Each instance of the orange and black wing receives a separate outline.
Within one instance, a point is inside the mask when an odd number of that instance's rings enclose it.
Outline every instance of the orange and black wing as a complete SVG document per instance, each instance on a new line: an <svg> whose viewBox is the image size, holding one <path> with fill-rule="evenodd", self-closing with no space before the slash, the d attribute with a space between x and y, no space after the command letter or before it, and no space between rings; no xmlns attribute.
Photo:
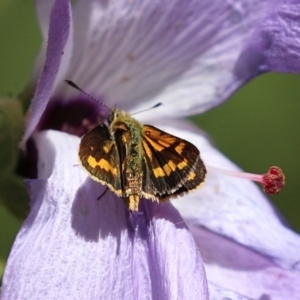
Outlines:
<svg viewBox="0 0 300 300"><path fill-rule="evenodd" d="M79 147L79 158L83 167L86 169L89 174L94 180L106 185L119 196L122 196L122 182L120 174L121 171L120 166L120 160L116 143L112 139L109 130L105 124L100 124L85 134L82 138Z"/></svg>
<svg viewBox="0 0 300 300"><path fill-rule="evenodd" d="M149 125L144 125L143 130L143 136L144 164L143 197L163 201L188 192L198 187L205 180L206 169L200 157L199 150L194 145L187 141L174 136Z"/></svg>

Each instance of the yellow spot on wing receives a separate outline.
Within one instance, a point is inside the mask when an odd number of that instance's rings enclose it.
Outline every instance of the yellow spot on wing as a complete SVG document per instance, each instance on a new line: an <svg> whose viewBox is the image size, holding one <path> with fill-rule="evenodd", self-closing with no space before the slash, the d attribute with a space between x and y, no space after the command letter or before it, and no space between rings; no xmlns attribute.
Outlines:
<svg viewBox="0 0 300 300"><path fill-rule="evenodd" d="M153 172L156 178L160 177L164 177L165 175L164 170L160 167L156 167L158 168L155 168L154 167Z"/></svg>
<svg viewBox="0 0 300 300"><path fill-rule="evenodd" d="M154 141L150 138L149 139L146 135L145 137L150 145L157 151L162 151L162 150L166 148L162 146Z"/></svg>
<svg viewBox="0 0 300 300"><path fill-rule="evenodd" d="M144 125L145 133L146 135L152 139L156 140L163 145L164 145L167 147L175 142L178 138L169 134L166 133L154 127L146 125Z"/></svg>
<svg viewBox="0 0 300 300"><path fill-rule="evenodd" d="M182 154L182 152L185 147L185 143L183 142L180 143L180 144L175 147L175 151L180 154Z"/></svg>
<svg viewBox="0 0 300 300"><path fill-rule="evenodd" d="M158 143L163 146L165 147L163 148L168 148L170 145L174 143L174 139L173 138L171 142L171 139L167 137L167 138L162 137L158 139L157 138Z"/></svg>
<svg viewBox="0 0 300 300"><path fill-rule="evenodd" d="M171 160L169 160L168 163L163 166L163 168L165 172L168 176L172 173L171 172L176 170L176 166L174 162Z"/></svg>
<svg viewBox="0 0 300 300"><path fill-rule="evenodd" d="M180 169L180 170L186 167L187 165L187 161L185 160L180 163L177 165L171 160L170 160L161 168L162 167L153 168L153 172L156 178L160 177L169 176L172 172L176 171L176 168ZM190 175L192 176L191 173Z"/></svg>
<svg viewBox="0 0 300 300"><path fill-rule="evenodd" d="M176 164L171 160L169 160L168 164L172 170L173 171L175 171L176 167Z"/></svg>
<svg viewBox="0 0 300 300"><path fill-rule="evenodd" d="M194 180L195 176L196 178L196 173L192 171L193 172L190 172L187 178L188 181Z"/></svg>
<svg viewBox="0 0 300 300"><path fill-rule="evenodd" d="M168 175L169 176L170 175L172 171L169 165L167 164L166 163L163 167L164 170L167 176Z"/></svg>
<svg viewBox="0 0 300 300"><path fill-rule="evenodd" d="M170 146L170 144L174 144L178 138L165 134L161 136L161 139L159 139L159 142L162 140L169 144Z"/></svg>
<svg viewBox="0 0 300 300"><path fill-rule="evenodd" d="M181 170L182 169L186 167L187 165L187 161L185 160L183 161L177 165L177 168Z"/></svg>
<svg viewBox="0 0 300 300"><path fill-rule="evenodd" d="M148 145L145 141L141 142L143 143L143 146L147 156L148 156L148 158L152 159L152 152Z"/></svg>
<svg viewBox="0 0 300 300"><path fill-rule="evenodd" d="M96 168L94 167L98 166L102 169L103 169L108 172L108 171L112 173L112 174L116 176L117 174L117 169L111 166L108 161L104 159L100 159L100 161L96 161L94 157L90 156L89 156L87 160L88 164L93 168Z"/></svg>
<svg viewBox="0 0 300 300"><path fill-rule="evenodd" d="M104 153L109 153L113 144L112 142L106 142L103 147L103 150L106 152Z"/></svg>

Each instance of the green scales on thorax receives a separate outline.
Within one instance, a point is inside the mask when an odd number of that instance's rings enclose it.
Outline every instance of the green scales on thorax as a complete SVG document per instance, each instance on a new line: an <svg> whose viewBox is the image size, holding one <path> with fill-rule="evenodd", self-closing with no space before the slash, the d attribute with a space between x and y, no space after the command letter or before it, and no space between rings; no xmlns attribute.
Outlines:
<svg viewBox="0 0 300 300"><path fill-rule="evenodd" d="M143 168L142 169L143 153L142 143L143 137L143 128L141 124L124 112L122 111L115 110L112 115L110 121L111 134L117 145L121 164L121 178L123 189L123 197L128 201L129 209L132 210L138 210L139 199L141 198L142 194Z"/></svg>

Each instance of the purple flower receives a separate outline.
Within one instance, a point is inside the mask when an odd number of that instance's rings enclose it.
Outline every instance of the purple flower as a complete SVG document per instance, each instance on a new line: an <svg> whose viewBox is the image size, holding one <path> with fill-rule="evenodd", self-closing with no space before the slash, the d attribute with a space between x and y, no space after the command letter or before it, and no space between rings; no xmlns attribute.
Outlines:
<svg viewBox="0 0 300 300"><path fill-rule="evenodd" d="M34 140L38 154L38 179L27 181L31 202L31 211L16 239L9 257L3 280L1 299L242 299L258 299L263 300L300 299L300 237L283 224L268 201L252 182L209 172L204 188L166 204L159 204L146 200L141 201L141 214L130 214L120 199L110 192L97 201L104 187L90 179L78 164L77 153L79 138L69 132L80 134L83 123L88 127L105 115L105 111L63 83L63 79L71 79L109 106L114 106L134 112L162 101L163 106L135 116L144 123L150 123L164 130L194 143L201 150L201 156L207 164L230 170L239 169L213 147L202 132L180 117L202 112L226 100L231 93L256 75L270 70L292 72L300 71L300 4L293 0L277 1L216 0L106 1L77 1L71 12L68 0L37 1L37 8L42 31L46 41L37 64L37 72L42 68L23 141L24 147L29 137ZM40 131L47 128L62 129L70 133L51 130Z"/></svg>

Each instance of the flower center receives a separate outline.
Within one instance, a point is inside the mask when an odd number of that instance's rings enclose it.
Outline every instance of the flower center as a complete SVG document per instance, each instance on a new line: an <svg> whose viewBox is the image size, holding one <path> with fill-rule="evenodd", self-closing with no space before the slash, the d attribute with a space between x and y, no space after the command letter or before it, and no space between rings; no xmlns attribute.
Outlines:
<svg viewBox="0 0 300 300"><path fill-rule="evenodd" d="M52 129L66 132L80 137L88 131L97 125L102 121L107 118L107 114L103 110L103 108L92 100L83 95L81 95L75 99L68 101L61 101L61 99L51 99L37 127L38 132L39 131L48 129Z"/></svg>
<svg viewBox="0 0 300 300"><path fill-rule="evenodd" d="M84 95L80 95L75 98L68 101L63 101L59 98L52 98L47 107L36 129L36 131L48 130L49 129L66 132L80 137L103 121L106 120L108 115L106 110L100 105L93 100ZM26 178L37 178L37 158L38 160L37 150L33 141L30 137L26 144L26 151L21 153L20 154L16 172L20 175Z"/></svg>

